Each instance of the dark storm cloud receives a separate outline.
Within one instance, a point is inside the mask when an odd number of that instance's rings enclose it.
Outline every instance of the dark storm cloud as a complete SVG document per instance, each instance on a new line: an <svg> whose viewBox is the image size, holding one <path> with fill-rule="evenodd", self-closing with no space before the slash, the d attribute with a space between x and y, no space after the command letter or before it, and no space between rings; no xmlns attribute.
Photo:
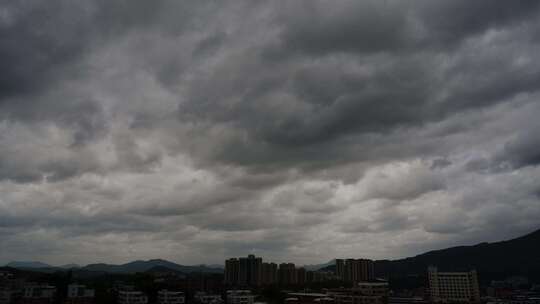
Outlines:
<svg viewBox="0 0 540 304"><path fill-rule="evenodd" d="M336 5L323 1L307 1L288 4L282 19L286 30L282 33L283 47L313 55L347 52L353 53L400 52L418 51L433 48L442 51L442 47L455 47L465 39L491 29L497 29L517 23L522 23L524 19L534 18L540 5L535 1L530 0L507 2L491 0L471 2L459 0L440 3L429 1L417 1L410 3L395 1L365 1L359 2L347 1L341 5Z"/></svg>
<svg viewBox="0 0 540 304"><path fill-rule="evenodd" d="M374 52L395 50L401 48L407 42L406 23L406 15L399 11L407 8L402 5L390 6L383 1L370 1L358 2L348 1L338 6L322 1L305 1L288 4L283 17L285 30L281 35L283 47L301 51L312 55L339 52L370 53Z"/></svg>
<svg viewBox="0 0 540 304"><path fill-rule="evenodd" d="M337 158L332 150L338 139L350 135L391 132L396 129L421 126L431 122L443 120L455 114L510 101L515 95L538 91L539 69L532 60L522 66L515 60L521 57L530 59L537 47L533 46L518 49L508 41L530 45L531 32L523 29L524 23L537 28L534 19L538 13L537 4L533 2L466 6L464 2L448 3L439 6L423 2L402 11L388 4L349 3L335 8L325 2L317 2L306 9L292 7L290 14L302 16L306 18L284 18L284 24L280 28L280 45L270 40L267 45L282 56L276 57L258 57L257 49L241 50L215 69L212 75L198 79L194 92L180 107L181 120L208 121L229 126L241 134L234 138L212 157L227 162L256 166L270 162L287 164L305 161L305 155L310 154L314 163ZM432 40L418 50L395 55L382 49L364 54L362 49L357 50L334 41L326 41L326 37L343 37L344 44L359 41L368 45L386 37L377 33L377 24L351 26L350 22L369 23L374 9L408 21L403 26L395 25L397 31L412 25L407 23L420 23L425 31L421 34ZM317 45L335 48L311 54L308 58L296 55L287 48L302 42L295 39L287 40L288 34L318 40ZM405 33L395 35L402 37L389 49L397 50L401 44L405 48L408 41L418 39L415 27ZM428 47L437 44L436 39L461 41L450 49ZM447 11L451 11L464 20L453 28ZM365 37L355 32L347 36L347 29L364 31L375 36ZM489 38L489 30L502 32L501 37ZM372 14L367 18L356 18L356 11ZM320 16L314 19L308 12L315 10ZM297 28L313 30L313 34L304 33ZM386 19L376 19L387 26ZM512 38L512 32L516 32L519 36ZM404 17L411 10L411 16ZM314 149L320 153L310 153Z"/></svg>
<svg viewBox="0 0 540 304"><path fill-rule="evenodd" d="M430 38L434 40L439 40L448 43L453 43L458 42L473 35L481 33L491 29L500 29L506 26L511 26L515 24L521 25L525 20L529 20L535 17L540 6L538 2L530 0L521 0L510 2L503 2L492 0L483 0L472 3L463 0L440 3L434 3L430 1L423 1L423 7L418 11L419 19L423 21L428 31L431 31Z"/></svg>
<svg viewBox="0 0 540 304"><path fill-rule="evenodd" d="M85 25L84 15L76 14L80 11L76 4L69 9L62 3L44 3L34 2L16 3L12 2L2 4L3 17L0 32L2 38L0 45L0 68L3 72L0 81L0 105L4 105L4 99L11 96L29 93L47 85L67 63L77 58L83 50L85 45L87 32Z"/></svg>
<svg viewBox="0 0 540 304"><path fill-rule="evenodd" d="M0 4L0 237L10 250L0 250L0 261L16 258L42 259L36 253L51 261L96 262L96 256L108 262L161 257L185 263L221 262L224 257L256 252L277 261L320 262L339 256L394 257L466 242L493 241L496 235L514 236L537 227L540 210L538 190L540 164L537 117L540 113L540 44L539 1L388 1L306 1L290 3L241 2L110 1L23 1Z"/></svg>
<svg viewBox="0 0 540 304"><path fill-rule="evenodd" d="M535 166L540 164L540 138L535 130L531 129L521 131L516 137L505 144L503 151L504 155L502 158L512 164L516 169L525 166Z"/></svg>
<svg viewBox="0 0 540 304"><path fill-rule="evenodd" d="M486 174L493 174L505 172L513 170L518 170L525 167L534 167L540 165L540 142L534 130L538 128L538 122L532 121L524 128L516 129L514 133L503 143L498 146L496 151L489 157L483 156L469 160L465 165L466 169L473 172L480 172Z"/></svg>
<svg viewBox="0 0 540 304"><path fill-rule="evenodd" d="M181 5L175 6L178 10L173 17L167 10L162 9L165 1L119 1L115 2L103 1L56 1L50 2L27 1L5 3L0 6L2 17L0 28L0 68L3 72L0 78L0 105L1 115L14 119L22 118L35 119L49 118L59 112L73 109L82 115L88 108L96 105L91 101L73 101L73 96L68 96L54 102L44 101L42 97L33 95L55 86L71 78L85 77L87 67L80 66L79 61L90 54L96 48L135 30L149 30L158 27L168 34L179 34L190 20L187 16L195 11L196 6ZM56 107L51 112L46 109L52 106Z"/></svg>
<svg viewBox="0 0 540 304"><path fill-rule="evenodd" d="M453 163L449 160L445 158L439 158L434 160L433 160L432 164L430 168L433 169L439 169L444 168L452 164Z"/></svg>

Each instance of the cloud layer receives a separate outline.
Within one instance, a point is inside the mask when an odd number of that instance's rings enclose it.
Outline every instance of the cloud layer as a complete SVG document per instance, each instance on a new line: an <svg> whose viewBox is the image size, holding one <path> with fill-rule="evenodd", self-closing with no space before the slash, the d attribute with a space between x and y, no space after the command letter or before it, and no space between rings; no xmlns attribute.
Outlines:
<svg viewBox="0 0 540 304"><path fill-rule="evenodd" d="M34 259L54 263L116 262L161 257L184 263L220 263L226 257L255 253L271 260L316 263L339 257L395 258L452 245L498 240L519 235L540 227L540 138L537 134L540 111L540 3L536 1L369 1L269 3L258 1L212 2L140 1L20 1L0 4L0 263L15 259Z"/></svg>

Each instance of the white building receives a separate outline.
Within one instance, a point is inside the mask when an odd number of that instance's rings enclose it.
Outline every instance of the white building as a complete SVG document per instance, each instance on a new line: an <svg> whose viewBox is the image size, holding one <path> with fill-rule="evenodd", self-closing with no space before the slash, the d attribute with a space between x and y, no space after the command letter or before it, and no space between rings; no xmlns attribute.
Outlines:
<svg viewBox="0 0 540 304"><path fill-rule="evenodd" d="M68 284L68 290L67 297L70 298L92 298L96 295L94 289L87 289L85 285L74 284L70 284L69 286Z"/></svg>
<svg viewBox="0 0 540 304"><path fill-rule="evenodd" d="M357 283L357 285L355 289L362 293L364 295L372 295L377 296L388 297L389 291L389 287L388 282L359 282L361 283Z"/></svg>
<svg viewBox="0 0 540 304"><path fill-rule="evenodd" d="M23 293L23 298L30 299L52 299L55 295L56 291L56 287L47 285L35 284L28 284L24 286Z"/></svg>
<svg viewBox="0 0 540 304"><path fill-rule="evenodd" d="M248 290L228 290L227 293L227 304L253 304L254 302L255 296Z"/></svg>
<svg viewBox="0 0 540 304"><path fill-rule="evenodd" d="M436 267L428 267L428 275L431 298L433 302L443 302L480 303L480 295L477 274L475 270L467 272L439 272Z"/></svg>
<svg viewBox="0 0 540 304"><path fill-rule="evenodd" d="M118 291L118 304L144 304L148 303L148 298L144 293L140 291L122 290Z"/></svg>
<svg viewBox="0 0 540 304"><path fill-rule="evenodd" d="M223 302L221 295L213 294L207 294L203 292L197 292L194 297L197 302L203 304L218 304Z"/></svg>
<svg viewBox="0 0 540 304"><path fill-rule="evenodd" d="M184 304L185 302L185 296L183 292L177 291L170 291L165 289L163 290L158 291L158 303L161 304Z"/></svg>

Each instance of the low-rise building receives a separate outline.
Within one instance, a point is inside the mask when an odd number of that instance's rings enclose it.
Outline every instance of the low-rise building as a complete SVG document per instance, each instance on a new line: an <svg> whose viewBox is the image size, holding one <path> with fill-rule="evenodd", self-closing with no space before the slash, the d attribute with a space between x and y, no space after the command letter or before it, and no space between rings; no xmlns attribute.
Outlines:
<svg viewBox="0 0 540 304"><path fill-rule="evenodd" d="M377 281L373 282L363 282L357 283L356 287L352 290L356 290L365 295L371 295L375 296L388 297L389 291L389 287L388 282L384 281Z"/></svg>
<svg viewBox="0 0 540 304"><path fill-rule="evenodd" d="M521 298L517 297L518 298L506 299L495 299L487 301L486 304L540 304L540 297L525 297Z"/></svg>
<svg viewBox="0 0 540 304"><path fill-rule="evenodd" d="M158 291L158 303L161 304L184 304L185 302L185 297L184 292L178 291L173 291L165 289Z"/></svg>
<svg viewBox="0 0 540 304"><path fill-rule="evenodd" d="M341 290L330 293L333 295L336 304L387 304L388 302L389 287L387 282L375 281L377 282L363 282L359 283L354 287L350 289L345 290Z"/></svg>
<svg viewBox="0 0 540 304"><path fill-rule="evenodd" d="M428 304L428 301L425 299L421 297L389 297L388 302L388 304Z"/></svg>
<svg viewBox="0 0 540 304"><path fill-rule="evenodd" d="M45 284L30 283L25 285L23 289L21 301L18 301L22 304L45 304L52 303L56 294L56 287Z"/></svg>
<svg viewBox="0 0 540 304"><path fill-rule="evenodd" d="M195 294L194 298L196 302L203 304L219 304L223 302L221 295L215 294L208 294L204 292L199 292Z"/></svg>
<svg viewBox="0 0 540 304"><path fill-rule="evenodd" d="M0 271L0 304L6 304L13 303L22 297L23 288L24 284L24 281L20 279L16 279L14 274L8 271Z"/></svg>
<svg viewBox="0 0 540 304"><path fill-rule="evenodd" d="M248 290L228 290L227 293L227 304L253 304L254 302L255 296Z"/></svg>
<svg viewBox="0 0 540 304"><path fill-rule="evenodd" d="M75 284L69 284L68 286L67 295L65 303L68 304L93 304L95 296L95 290L87 288L85 285Z"/></svg>
<svg viewBox="0 0 540 304"><path fill-rule="evenodd" d="M146 294L140 291L130 290L119 290L118 293L118 304L144 304L148 303L148 298Z"/></svg>
<svg viewBox="0 0 540 304"><path fill-rule="evenodd" d="M330 304L334 303L334 298L326 294L322 293L306 293L295 292L287 294L286 303L311 304Z"/></svg>
<svg viewBox="0 0 540 304"><path fill-rule="evenodd" d="M14 278L14 274L8 271L0 271L0 280L3 279L10 279Z"/></svg>
<svg viewBox="0 0 540 304"><path fill-rule="evenodd" d="M9 304L14 302L16 298L19 298L21 294L20 291L9 288L11 287L3 286L5 287L0 287L0 304Z"/></svg>

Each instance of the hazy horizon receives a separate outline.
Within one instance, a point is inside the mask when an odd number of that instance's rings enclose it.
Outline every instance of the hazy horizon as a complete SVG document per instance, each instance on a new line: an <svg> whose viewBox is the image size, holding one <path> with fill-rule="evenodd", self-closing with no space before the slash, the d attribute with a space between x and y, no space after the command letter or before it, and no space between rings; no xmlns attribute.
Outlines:
<svg viewBox="0 0 540 304"><path fill-rule="evenodd" d="M225 267L225 260L231 258L244 257L252 253L248 253L243 255L223 257L222 262L208 263L200 263L190 264L182 263L182 261L165 259L158 257L134 260L128 260L116 262L116 263L104 261L96 261L88 263L80 263L70 262L59 264L48 263L48 262L41 260L14 260L8 261L0 265L4 265L6 266L10 263L14 262L16 263L20 262L41 263L47 264L54 267L59 267L72 264L75 264L82 267L93 264L102 264L120 265L132 262L139 261L163 260L186 266L197 266L201 265L210 267L213 266ZM409 256L397 257L392 259L382 258L378 258L374 260L395 260L402 259L433 251L450 248L457 246L474 246L485 242L486 241L473 244L457 244L451 247L438 248L434 248ZM338 259L357 258L364 258L366 257L352 256L345 257L335 257L327 261L307 263L300 261L295 262L297 266L312 266L328 264ZM283 263L288 263L294 261L287 260L277 261L269 260L262 256L264 262ZM489 243L506 241L524 236L524 235L518 235L516 237L498 240ZM540 230L540 228L529 232L525 234L525 235Z"/></svg>

